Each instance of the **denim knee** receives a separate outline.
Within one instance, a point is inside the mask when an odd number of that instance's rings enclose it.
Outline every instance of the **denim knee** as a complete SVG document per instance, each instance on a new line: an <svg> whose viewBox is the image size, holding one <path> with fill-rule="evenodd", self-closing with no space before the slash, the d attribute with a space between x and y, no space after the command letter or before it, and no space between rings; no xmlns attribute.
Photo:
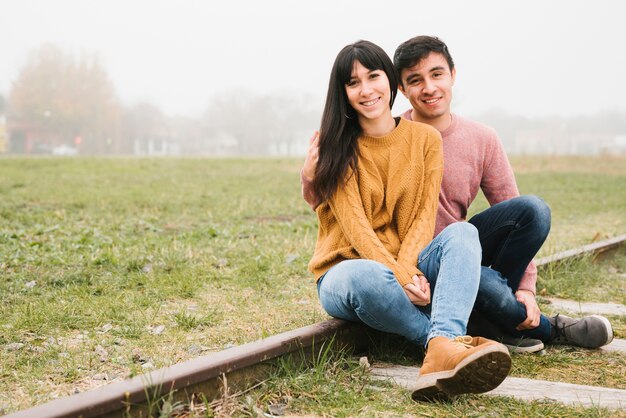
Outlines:
<svg viewBox="0 0 626 418"><path fill-rule="evenodd" d="M474 254L478 256L480 261L482 249L479 238L479 234L477 228L473 225L467 222L457 222L447 226L442 232L444 240L444 244L453 245L458 248L461 248L468 252L468 256Z"/></svg>
<svg viewBox="0 0 626 418"><path fill-rule="evenodd" d="M516 198L517 202L524 210L524 219L531 225L532 225L538 235L546 237L549 232L551 224L551 210L544 200L534 195L525 195Z"/></svg>
<svg viewBox="0 0 626 418"><path fill-rule="evenodd" d="M358 306L361 300L368 300L371 298L385 298L385 287L383 283L388 281L395 282L395 278L390 270L384 265L373 260L361 259L346 260L333 267L327 274L337 277L331 286L326 289L345 295L353 306Z"/></svg>

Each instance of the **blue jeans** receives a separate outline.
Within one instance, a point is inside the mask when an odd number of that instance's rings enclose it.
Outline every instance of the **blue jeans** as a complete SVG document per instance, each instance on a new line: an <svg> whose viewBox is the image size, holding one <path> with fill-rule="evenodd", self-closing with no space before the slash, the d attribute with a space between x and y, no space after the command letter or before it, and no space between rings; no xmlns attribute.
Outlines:
<svg viewBox="0 0 626 418"><path fill-rule="evenodd" d="M377 330L402 335L413 343L426 345L429 340L437 336L452 338L466 334L466 327L479 287L481 253L477 230L470 223L454 223L445 229L419 254L418 267L424 274L431 286L431 304L426 307L418 307L413 305L390 269L380 263L365 259L345 260L332 267L318 280L318 296L323 307L330 316L351 321L360 321Z"/></svg>
<svg viewBox="0 0 626 418"><path fill-rule="evenodd" d="M480 284L475 306L476 310L506 333L514 336L540 339L545 342L549 340L551 328L547 318L542 314L540 324L536 329L516 331L515 327L526 319L526 307L516 300L514 293L518 288L521 279L527 266L537 253L549 233L551 220L550 210L544 201L535 196L521 196L497 204L474 216L468 222L477 227L482 251L482 263Z"/></svg>

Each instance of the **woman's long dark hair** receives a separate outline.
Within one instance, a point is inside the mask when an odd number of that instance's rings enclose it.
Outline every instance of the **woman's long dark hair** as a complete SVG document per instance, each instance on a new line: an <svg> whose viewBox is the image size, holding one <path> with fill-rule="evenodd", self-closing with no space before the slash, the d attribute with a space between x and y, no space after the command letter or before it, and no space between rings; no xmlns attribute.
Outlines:
<svg viewBox="0 0 626 418"><path fill-rule="evenodd" d="M346 92L346 85L351 78L355 61L359 62L369 70L383 70L389 79L391 95L389 106L392 107L397 93L398 79L392 61L382 48L368 41L360 40L343 48L337 56L331 71L326 101L321 121L319 143L319 157L312 186L316 194L323 202L328 200L339 186L343 184L344 178L349 167L356 171L358 155L358 138L362 132L356 112L349 103Z"/></svg>

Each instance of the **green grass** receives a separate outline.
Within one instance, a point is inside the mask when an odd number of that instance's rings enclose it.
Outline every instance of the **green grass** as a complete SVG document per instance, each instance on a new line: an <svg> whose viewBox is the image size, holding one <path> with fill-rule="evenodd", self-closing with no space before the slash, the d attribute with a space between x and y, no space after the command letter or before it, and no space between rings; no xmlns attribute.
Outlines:
<svg viewBox="0 0 626 418"><path fill-rule="evenodd" d="M1 158L0 163L0 391L0 410L10 412L204 354L327 319L318 303L313 280L306 267L316 241L317 225L315 216L300 197L299 177L300 159L213 159ZM536 193L545 199L553 209L553 228L542 255L626 232L626 194L622 192L626 177L626 159L529 158L512 160L522 193ZM626 269L623 258L606 272L574 273L587 268L580 266L561 272L540 271L539 287L545 295L624 303L623 276ZM405 394L386 394L408 411L412 406ZM472 214L486 204L479 199L470 210ZM604 273L611 275L614 286L602 282ZM618 334L625 337L623 319Z"/></svg>
<svg viewBox="0 0 626 418"><path fill-rule="evenodd" d="M537 283L539 305L543 312L549 315L554 315L558 312L545 297L555 297L582 302L609 302L626 305L626 246L611 253L610 258L595 262L591 256L579 257L540 267L538 273L539 278ZM610 319L616 338L626 338L626 316L620 315L605 315Z"/></svg>
<svg viewBox="0 0 626 418"><path fill-rule="evenodd" d="M611 254L611 259L595 263L590 256L578 257L540 267L538 273L541 279L537 282L539 295L547 295L584 302L612 302L626 305L626 246Z"/></svg>

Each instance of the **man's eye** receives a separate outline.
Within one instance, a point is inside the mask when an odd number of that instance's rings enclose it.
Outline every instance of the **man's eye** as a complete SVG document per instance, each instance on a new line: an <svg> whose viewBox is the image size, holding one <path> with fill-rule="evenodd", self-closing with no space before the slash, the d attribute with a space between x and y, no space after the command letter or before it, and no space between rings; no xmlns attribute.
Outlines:
<svg viewBox="0 0 626 418"><path fill-rule="evenodd" d="M444 74L442 73L433 73L433 77L436 78L440 77Z"/></svg>

